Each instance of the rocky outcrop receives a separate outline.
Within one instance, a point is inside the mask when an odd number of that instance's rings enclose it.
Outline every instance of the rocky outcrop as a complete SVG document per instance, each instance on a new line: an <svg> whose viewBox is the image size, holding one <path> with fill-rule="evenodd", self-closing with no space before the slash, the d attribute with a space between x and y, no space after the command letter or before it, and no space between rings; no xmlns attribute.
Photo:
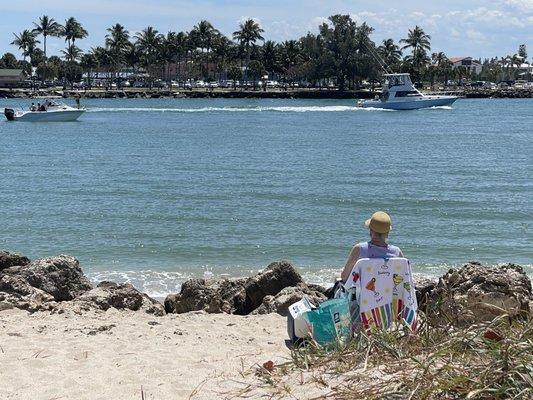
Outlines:
<svg viewBox="0 0 533 400"><path fill-rule="evenodd" d="M272 263L262 272L248 279L245 284L246 299L245 304L245 314L249 313L256 309L262 304L263 300L266 296L272 296L277 294L285 288L296 286L300 284L305 285L301 276L289 262L285 261Z"/></svg>
<svg viewBox="0 0 533 400"><path fill-rule="evenodd" d="M436 288L438 281L426 278L422 278L416 279L415 277L415 289L418 307L421 310L425 311L428 300L432 292Z"/></svg>
<svg viewBox="0 0 533 400"><path fill-rule="evenodd" d="M240 279L206 280L204 279L191 279L183 284L179 294L171 294L166 297L164 304L167 313L183 313L191 311L198 311L203 310L210 313L217 313L244 314L245 309L246 297L244 287L246 280Z"/></svg>
<svg viewBox="0 0 533 400"><path fill-rule="evenodd" d="M0 270L0 310L15 308L25 309L31 312L40 311L56 311L71 307L83 311L91 309L106 310L112 307L119 309L139 310L156 315L161 315L165 314L163 305L146 295L138 291L131 284L117 284L110 282L102 282L94 289L80 267L78 260L73 257L64 255L40 259L31 262L25 257L2 252L0 256L4 264L8 266Z"/></svg>
<svg viewBox="0 0 533 400"><path fill-rule="evenodd" d="M13 253L6 252L4 251L0 251L0 271L4 270L3 269L15 266L23 266L27 265L31 262L28 257Z"/></svg>
<svg viewBox="0 0 533 400"><path fill-rule="evenodd" d="M477 262L471 262L458 269L450 269L439 281L428 297L426 316L432 325L452 324L458 326L464 326L478 322L491 321L496 317L504 314L514 317L526 316L530 314L529 303L533 300L531 282L520 266L513 264L507 264L494 267L486 267Z"/></svg>
<svg viewBox="0 0 533 400"><path fill-rule="evenodd" d="M161 316L165 314L163 305L145 294L140 292L128 283L117 284L113 282L103 281L97 285L97 287L86 292L79 296L72 302L74 306L82 310L99 309L105 311L112 307L121 310L125 309L135 311L143 311L149 314L153 314L157 316Z"/></svg>
<svg viewBox="0 0 533 400"><path fill-rule="evenodd" d="M287 287L296 286L303 283L302 277L288 261L273 262L262 272L248 279L228 279L209 281L202 279L194 279L183 283L180 294L170 294L165 301L165 308L167 313L180 313L203 310L212 313L218 313L222 312L243 315L249 314L262 305L265 296L274 296Z"/></svg>
<svg viewBox="0 0 533 400"><path fill-rule="evenodd" d="M73 257L65 255L46 258L36 260L26 265L11 267L3 270L2 274L12 285L8 287L0 286L0 290L5 291L5 289L16 291L22 286L39 289L53 296L55 301L66 301L71 300L92 288L90 282L83 272L79 265L79 261Z"/></svg>
<svg viewBox="0 0 533 400"><path fill-rule="evenodd" d="M3 308L18 307L29 311L50 310L55 306L57 302L71 300L93 287L80 269L78 260L73 257L61 255L61 256L39 259L27 264L8 267L0 271L0 301ZM26 261L26 257L20 256L19 261Z"/></svg>
<svg viewBox="0 0 533 400"><path fill-rule="evenodd" d="M288 306L299 301L304 297L307 297L310 302L316 306L327 299L324 287L316 285L308 285L304 283L299 283L297 286L287 287L283 289L275 295L268 295L264 297L261 305L253 311L253 314L258 314L277 313L283 316L288 316Z"/></svg>

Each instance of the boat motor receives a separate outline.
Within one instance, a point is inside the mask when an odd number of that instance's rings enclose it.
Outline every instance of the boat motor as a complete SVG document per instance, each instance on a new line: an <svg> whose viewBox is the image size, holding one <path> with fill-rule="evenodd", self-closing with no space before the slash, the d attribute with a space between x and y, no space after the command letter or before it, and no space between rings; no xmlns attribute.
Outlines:
<svg viewBox="0 0 533 400"><path fill-rule="evenodd" d="M14 109L11 109L5 108L4 114L6 117L8 121L14 121L15 119L15 113Z"/></svg>

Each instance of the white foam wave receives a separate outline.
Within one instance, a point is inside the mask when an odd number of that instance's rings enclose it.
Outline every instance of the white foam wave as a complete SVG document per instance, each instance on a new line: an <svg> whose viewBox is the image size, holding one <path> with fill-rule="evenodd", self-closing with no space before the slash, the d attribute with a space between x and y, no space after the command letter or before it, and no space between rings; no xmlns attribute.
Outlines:
<svg viewBox="0 0 533 400"><path fill-rule="evenodd" d="M429 109L435 109L439 110L438 109L446 110L450 110L454 109L450 106L432 106L434 107L429 107Z"/></svg>
<svg viewBox="0 0 533 400"><path fill-rule="evenodd" d="M294 113L317 112L333 112L368 111L395 111L378 108L362 108L355 106L274 106L270 107L262 106L252 106L250 107L213 107L191 108L162 108L140 107L100 108L92 108L87 110L87 112L135 112L184 113L197 113L220 112L290 112Z"/></svg>
<svg viewBox="0 0 533 400"><path fill-rule="evenodd" d="M106 280L121 283L130 283L139 290L155 298L161 299L172 293L179 293L184 282L192 278L202 278L205 268L193 268L181 269L181 271L137 270L118 271L114 270L96 271L89 271L88 276L94 284ZM337 274L341 271L341 267L325 266L321 267L299 266L299 270L306 282L317 284L327 287L332 285ZM461 264L415 264L413 273L416 278L430 278L434 279L446 272L451 268L457 268ZM247 277L259 272L262 268L228 267L222 268L209 268L213 273L215 279L226 277ZM533 264L526 264L521 266L529 277L533 277Z"/></svg>

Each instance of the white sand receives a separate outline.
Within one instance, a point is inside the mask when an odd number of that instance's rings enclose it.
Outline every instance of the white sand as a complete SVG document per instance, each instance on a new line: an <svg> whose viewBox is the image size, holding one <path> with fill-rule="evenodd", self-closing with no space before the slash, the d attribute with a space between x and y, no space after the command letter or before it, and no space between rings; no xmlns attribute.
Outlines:
<svg viewBox="0 0 533 400"><path fill-rule="evenodd" d="M285 343L286 338L285 318L275 314L259 316L242 316L196 313L155 317L142 313L112 311L77 315L71 312L62 314L36 313L31 315L21 310L0 311L0 398L28 400L105 399L214 399L234 397L236 390L246 388L246 383L254 380L252 371L259 365L271 359L277 363L291 358Z"/></svg>

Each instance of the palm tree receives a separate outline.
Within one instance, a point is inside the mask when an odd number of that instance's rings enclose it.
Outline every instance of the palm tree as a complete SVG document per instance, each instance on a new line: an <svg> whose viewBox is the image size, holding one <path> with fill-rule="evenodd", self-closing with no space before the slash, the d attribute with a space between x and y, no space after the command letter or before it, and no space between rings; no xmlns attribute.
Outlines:
<svg viewBox="0 0 533 400"><path fill-rule="evenodd" d="M410 48L412 49L412 55L405 59L411 64L413 72L419 76L420 68L430 60L426 52L430 50L430 43L431 37L422 30L419 26L415 26L415 28L409 30L407 38L400 40L400 43L405 43L405 46L401 47L402 50Z"/></svg>
<svg viewBox="0 0 533 400"><path fill-rule="evenodd" d="M50 18L46 15L39 18L39 22L34 24L35 28L32 30L37 34L43 35L43 47L45 59L47 55L46 50L47 52L47 37L49 36L53 37L57 37L61 36L62 26L58 23L52 18Z"/></svg>
<svg viewBox="0 0 533 400"><path fill-rule="evenodd" d="M128 50L133 47L129 40L130 37L128 32L123 25L118 23L105 30L109 33L105 37L105 43L106 47L109 51L111 64L114 73L116 74L121 68L125 61Z"/></svg>
<svg viewBox="0 0 533 400"><path fill-rule="evenodd" d="M435 73L439 76L444 79L444 86L447 86L448 78L451 72L453 65L444 52L440 52L436 53L433 53L431 57L433 64L435 68Z"/></svg>
<svg viewBox="0 0 533 400"><path fill-rule="evenodd" d="M142 65L147 69L149 73L156 67L159 60L159 56L160 44L162 37L157 30L150 26L135 35L136 40L135 44L139 52ZM150 79L150 89L152 86L152 79Z"/></svg>
<svg viewBox="0 0 533 400"><path fill-rule="evenodd" d="M216 29L215 29L211 23L205 20L202 20L194 27L190 34L191 37L202 52L202 57L204 53L204 49L206 49L206 54L205 77L209 78L209 53L213 46L213 43L218 36L220 36L220 32Z"/></svg>
<svg viewBox="0 0 533 400"><path fill-rule="evenodd" d="M397 44L394 43L394 40L389 38L383 41L382 45L377 48L378 53L385 63L387 67L391 67L400 63L402 54L402 52Z"/></svg>
<svg viewBox="0 0 533 400"><path fill-rule="evenodd" d="M262 63L264 67L268 73L272 73L276 72L279 68L279 56L278 47L274 41L268 40L270 41L265 41L261 49L261 55Z"/></svg>
<svg viewBox="0 0 533 400"><path fill-rule="evenodd" d="M413 48L413 57L419 49L430 51L430 43L431 37L423 31L423 29L416 25L415 28L409 31L407 39L401 39L399 43L405 43L405 46L402 47L402 50L409 48Z"/></svg>
<svg viewBox="0 0 533 400"><path fill-rule="evenodd" d="M62 37L63 35L68 43L69 48L71 44L75 44L76 39L82 39L88 36L88 32L83 27L74 17L71 17L65 21L65 24L61 31Z"/></svg>
<svg viewBox="0 0 533 400"><path fill-rule="evenodd" d="M300 43L294 40L289 40L284 42L280 46L280 56L279 54L280 63L283 73L288 80L291 85L294 83L294 70L296 66L300 60Z"/></svg>
<svg viewBox="0 0 533 400"><path fill-rule="evenodd" d="M25 61L27 56L31 56L31 54L35 48L36 43L40 43L36 39L36 35L33 31L29 30L25 30L18 35L14 33L15 39L11 43L11 45L19 46L17 47L22 50L23 60Z"/></svg>
<svg viewBox="0 0 533 400"><path fill-rule="evenodd" d="M175 37L176 54L178 81L182 80L182 76L183 68L182 64L185 64L185 70L186 68L187 60L187 56L191 45L189 37L187 33L183 32L178 32Z"/></svg>
<svg viewBox="0 0 533 400"><path fill-rule="evenodd" d="M522 65L523 59L517 54L515 54L511 56L506 57L510 66L511 71L510 75L510 79L512 79L516 78L516 72L520 67L521 63Z"/></svg>
<svg viewBox="0 0 533 400"><path fill-rule="evenodd" d="M97 78L99 78L99 72L103 69L108 69L112 64L112 57L109 50L103 47L97 47L91 49L91 54L93 55L96 62Z"/></svg>
<svg viewBox="0 0 533 400"><path fill-rule="evenodd" d="M87 83L89 88L91 88L92 84L91 83L91 77L93 69L97 67L97 60L93 52L89 52L82 55L80 59L80 64L82 68L86 71L87 75Z"/></svg>
<svg viewBox="0 0 533 400"><path fill-rule="evenodd" d="M233 38L238 41L241 45L246 51L245 79L247 82L248 67L250 60L251 46L255 45L257 40L264 40L263 36L261 35L264 31L257 22L252 19L248 19L239 25L240 30L233 32Z"/></svg>
<svg viewBox="0 0 533 400"><path fill-rule="evenodd" d="M176 61L178 52L177 32L169 31L166 36L163 36L159 44L159 48L160 58L165 63L164 74L167 82L170 84L171 79L170 74L170 64Z"/></svg>
<svg viewBox="0 0 533 400"><path fill-rule="evenodd" d="M65 50L61 50L61 52L67 62L73 62L79 59L82 54L82 50L75 45L71 43Z"/></svg>
<svg viewBox="0 0 533 400"><path fill-rule="evenodd" d="M219 35L214 42L213 45L214 61L216 65L216 69L218 73L223 72L226 67L228 59L231 57L232 51L234 47L234 43L224 35Z"/></svg>

